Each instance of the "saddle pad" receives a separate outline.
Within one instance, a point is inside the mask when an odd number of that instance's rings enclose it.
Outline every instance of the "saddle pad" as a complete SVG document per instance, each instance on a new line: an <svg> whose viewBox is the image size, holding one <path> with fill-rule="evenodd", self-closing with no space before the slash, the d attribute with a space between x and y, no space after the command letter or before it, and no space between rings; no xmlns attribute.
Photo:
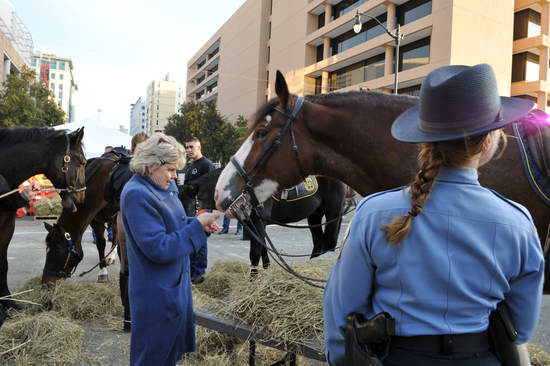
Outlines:
<svg viewBox="0 0 550 366"><path fill-rule="evenodd" d="M290 202L295 201L309 197L313 195L317 192L318 188L318 184L317 180L315 176L309 176L301 183L291 188L280 191L273 195L272 198L276 201L285 201Z"/></svg>
<svg viewBox="0 0 550 366"><path fill-rule="evenodd" d="M544 122L548 116L543 111L535 110L525 118L513 124L514 135L517 139L520 153L524 169L529 182L535 192L546 204L550 206L550 123Z"/></svg>

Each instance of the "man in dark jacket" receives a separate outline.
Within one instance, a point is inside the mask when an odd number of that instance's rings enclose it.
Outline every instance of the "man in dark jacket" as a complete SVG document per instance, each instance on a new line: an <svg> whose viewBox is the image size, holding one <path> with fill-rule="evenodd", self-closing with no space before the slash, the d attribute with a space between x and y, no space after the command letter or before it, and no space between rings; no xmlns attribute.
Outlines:
<svg viewBox="0 0 550 366"><path fill-rule="evenodd" d="M184 170L184 184L192 184L193 180L194 180L216 168L212 162L202 154L201 144L197 137L193 137L184 143L187 156L191 162ZM191 276L193 283L199 283L204 280L204 276L207 266L207 246L204 246L190 256L192 266L191 267Z"/></svg>

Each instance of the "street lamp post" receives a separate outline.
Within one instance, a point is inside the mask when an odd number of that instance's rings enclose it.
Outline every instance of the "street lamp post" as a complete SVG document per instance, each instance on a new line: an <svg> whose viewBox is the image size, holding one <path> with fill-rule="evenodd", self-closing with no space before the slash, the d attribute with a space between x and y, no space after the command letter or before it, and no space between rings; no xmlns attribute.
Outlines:
<svg viewBox="0 0 550 366"><path fill-rule="evenodd" d="M404 35L400 33L400 26L398 22L394 33L388 30L377 18L364 13L360 13L357 10L354 24L353 29L356 34L360 34L362 27L361 16L364 16L377 22L385 31L395 42L395 56L394 89L394 94L398 94L398 84L399 62L399 54L400 42Z"/></svg>

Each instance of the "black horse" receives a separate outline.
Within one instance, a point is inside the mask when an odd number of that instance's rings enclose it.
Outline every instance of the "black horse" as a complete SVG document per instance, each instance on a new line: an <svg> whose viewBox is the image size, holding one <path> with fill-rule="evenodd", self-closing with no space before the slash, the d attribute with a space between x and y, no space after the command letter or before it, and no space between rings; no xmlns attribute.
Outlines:
<svg viewBox="0 0 550 366"><path fill-rule="evenodd" d="M314 258L324 253L335 249L342 220L337 218L343 213L346 189L344 184L339 181L322 176L317 177L318 189L314 195L291 202L272 199L266 201L261 212L262 220L253 214L250 222L262 233L265 229L262 222L288 224L307 218L311 233L313 241L313 249L310 257ZM200 209L215 209L214 194L215 186L223 168L219 168L204 175L184 186L180 196L186 210L192 209L197 201ZM256 271L261 257L264 268L269 267L269 257L264 245L251 237L250 251L249 255L253 271ZM329 223L323 227L319 225L324 217Z"/></svg>
<svg viewBox="0 0 550 366"><path fill-rule="evenodd" d="M37 174L45 174L56 188L65 189L61 193L64 208L70 210L74 209L74 203L81 202L84 198L85 178L84 169L86 161L82 146L83 128L73 132L57 131L50 128L17 128L13 129L0 129L0 174L4 176L11 189L15 189L25 180ZM8 269L7 252L15 227L15 211L3 209L0 214L0 297L11 295L7 283L7 275ZM3 299L2 304L8 308L16 308L15 302Z"/></svg>

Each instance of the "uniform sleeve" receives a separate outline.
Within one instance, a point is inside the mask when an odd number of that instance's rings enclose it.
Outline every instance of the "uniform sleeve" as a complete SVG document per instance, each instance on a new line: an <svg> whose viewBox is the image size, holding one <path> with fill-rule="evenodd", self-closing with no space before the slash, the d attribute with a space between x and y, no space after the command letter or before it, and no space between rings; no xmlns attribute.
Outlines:
<svg viewBox="0 0 550 366"><path fill-rule="evenodd" d="M201 224L196 218L194 218L181 222L185 225L180 229L170 233L166 232L163 219L155 205L154 199L149 196L144 196L142 192L136 190L127 191L124 201L123 213L127 225L126 229L130 231L134 240L144 255L148 257L151 261L159 263L166 263L194 252L206 245L206 236ZM126 211L131 214L125 215Z"/></svg>
<svg viewBox="0 0 550 366"><path fill-rule="evenodd" d="M542 297L542 290L544 278L544 259L540 243L538 236L533 227L533 233L526 235L523 239L523 244L521 250L521 266L519 274L510 280L510 290L505 296L506 302L510 309L513 322L518 333L516 341L517 344L525 343L532 335L538 323L540 313Z"/></svg>
<svg viewBox="0 0 550 366"><path fill-rule="evenodd" d="M324 327L327 359L332 366L343 366L345 353L344 332L346 321L346 316L353 312L365 314L370 307L374 268L367 244L368 236L366 232L365 216L358 212L353 220L349 240L342 253L341 257L334 265L327 283L324 295Z"/></svg>

